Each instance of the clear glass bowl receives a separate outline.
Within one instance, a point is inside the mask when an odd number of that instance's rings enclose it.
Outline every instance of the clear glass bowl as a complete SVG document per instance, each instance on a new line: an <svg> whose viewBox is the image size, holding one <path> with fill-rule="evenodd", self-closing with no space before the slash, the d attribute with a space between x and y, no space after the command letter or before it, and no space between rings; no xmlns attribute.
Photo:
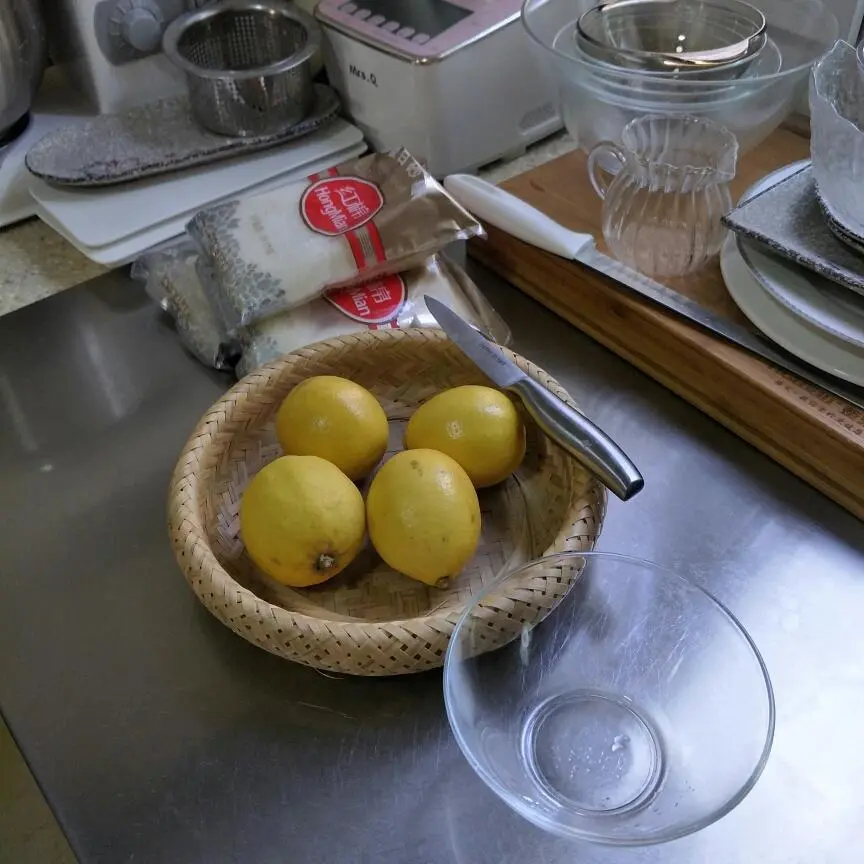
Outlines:
<svg viewBox="0 0 864 864"><path fill-rule="evenodd" d="M689 580L648 562L608 553L566 553L537 560L501 578L475 599L458 622L445 658L444 691L448 718L462 752L483 781L516 812L542 828L564 836L609 845L634 846L666 842L704 828L733 809L753 787L766 764L773 737L775 713L771 682L759 652L741 625L719 601ZM512 639L502 647L499 632L487 627L490 607L499 610L507 581L517 580L524 591L542 590L550 578L570 582L569 591L551 613L513 622Z"/></svg>
<svg viewBox="0 0 864 864"><path fill-rule="evenodd" d="M521 19L538 50L549 61L560 86L563 119L571 135L582 149L589 150L602 139L619 143L621 130L630 120L645 114L685 114L704 117L728 128L736 136L742 153L757 145L786 118L802 94L812 64L835 43L839 29L836 19L822 0L753 0L753 4L767 17L766 45L738 78L717 81L698 72L670 73L625 68L596 60L580 51L575 38L576 23L582 13L595 4L593 0L524 0Z"/></svg>

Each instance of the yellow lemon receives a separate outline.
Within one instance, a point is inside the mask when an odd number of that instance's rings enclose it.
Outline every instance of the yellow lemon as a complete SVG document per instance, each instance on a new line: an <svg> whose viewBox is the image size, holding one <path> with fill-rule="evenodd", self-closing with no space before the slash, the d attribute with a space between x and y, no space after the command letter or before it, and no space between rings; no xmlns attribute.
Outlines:
<svg viewBox="0 0 864 864"><path fill-rule="evenodd" d="M308 379L294 388L284 400L277 414L276 429L278 440L286 454L317 456L333 463L352 480L358 480L368 475L382 458L388 443L388 421L382 408L371 392L351 381L337 376L317 376Z"/></svg>
<svg viewBox="0 0 864 864"><path fill-rule="evenodd" d="M468 476L452 458L435 450L420 449L401 452L384 464L372 481L367 496L367 519L370 538L376 550L391 568L431 586L459 573L473 556L479 541L481 524L479 500Z"/></svg>
<svg viewBox="0 0 864 864"><path fill-rule="evenodd" d="M423 405L413 414L406 429L404 442L406 448L432 448L449 455L465 470L475 487L480 488L493 485L502 481L518 467L524 457L526 445L524 425L514 405L504 393L489 387L468 385L451 389L438 394Z"/></svg>
<svg viewBox="0 0 864 864"><path fill-rule="evenodd" d="M281 583L295 587L306 587L326 581L339 573L356 557L363 544L365 529L365 506L360 491L339 469L329 462L314 456L286 456L277 459L258 472L244 492L240 507L240 533L249 556L260 569Z"/></svg>

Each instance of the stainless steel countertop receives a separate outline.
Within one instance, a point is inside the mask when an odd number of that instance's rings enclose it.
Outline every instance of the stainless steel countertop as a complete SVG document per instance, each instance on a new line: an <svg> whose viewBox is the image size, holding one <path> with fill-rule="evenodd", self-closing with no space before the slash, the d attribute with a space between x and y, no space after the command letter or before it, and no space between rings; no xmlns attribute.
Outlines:
<svg viewBox="0 0 864 864"><path fill-rule="evenodd" d="M695 836L664 846L629 851L577 845L545 835L509 811L474 775L457 750L444 717L439 673L395 679L333 678L270 656L233 635L199 606L174 563L165 528L165 493L175 459L199 415L230 382L189 359L139 287L118 271L1 319L0 333L0 708L81 862L361 864L638 864L838 864L859 860L864 781L864 525L635 370L500 281L475 270L477 280L514 329L515 348L550 371L577 397L588 414L616 437L646 473L646 490L626 505L612 499L599 548L634 554L689 573L729 605L758 642L773 677L779 713L774 751L761 781L736 812Z"/></svg>

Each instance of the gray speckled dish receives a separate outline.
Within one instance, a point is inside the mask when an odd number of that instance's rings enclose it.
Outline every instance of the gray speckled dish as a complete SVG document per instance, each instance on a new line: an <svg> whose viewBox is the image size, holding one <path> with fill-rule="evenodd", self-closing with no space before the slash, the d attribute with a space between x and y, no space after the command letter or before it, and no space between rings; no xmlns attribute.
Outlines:
<svg viewBox="0 0 864 864"><path fill-rule="evenodd" d="M766 247L771 251L854 291L864 294L864 258L840 240L830 228L820 205L808 162L802 169L774 184L769 188L740 204L724 217L724 221L733 231Z"/></svg>
<svg viewBox="0 0 864 864"><path fill-rule="evenodd" d="M316 85L316 103L311 115L288 131L277 135L237 138L221 136L199 127L192 118L187 97L175 97L147 104L121 114L105 115L83 124L64 127L49 134L36 143L27 153L26 166L31 173L52 184L67 186L90 187L115 185L214 162L279 145L316 131L336 117L341 106L337 94L325 85Z"/></svg>
<svg viewBox="0 0 864 864"><path fill-rule="evenodd" d="M837 238L860 254L864 255L864 239L840 222L833 213L826 201L819 193L818 185L813 188L827 225Z"/></svg>

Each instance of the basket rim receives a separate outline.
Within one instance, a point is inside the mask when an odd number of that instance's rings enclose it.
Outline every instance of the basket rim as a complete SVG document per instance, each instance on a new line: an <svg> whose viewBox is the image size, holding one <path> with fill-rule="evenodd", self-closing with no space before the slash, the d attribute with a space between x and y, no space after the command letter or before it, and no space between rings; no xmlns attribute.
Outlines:
<svg viewBox="0 0 864 864"><path fill-rule="evenodd" d="M326 348L334 349L386 341L452 342L442 330L433 328L414 328L367 331L321 340L303 347L261 366L231 387L200 418L183 448L171 477L168 494L168 522L172 545L177 562L194 592L193 570L209 569L219 573L238 603L250 602L289 627L299 627L310 633L318 626L360 633L367 639L383 643L391 639L385 629L408 628L418 624L446 626L449 634L471 599L446 612L380 621L348 620L309 615L271 603L240 583L223 567L210 547L199 505L199 470L208 453L215 445L212 438L202 449L199 441L217 425L229 424L238 410L239 397L256 391L259 378L271 379L267 373L281 373L313 352ZM593 548L602 528L606 509L606 489L596 477L588 475L589 481L580 494L578 503L570 499L567 515L561 524L569 527L580 520L591 499L598 501L595 528L589 539L587 551ZM575 409L575 402L558 382L541 368L504 346L499 346L524 372ZM563 537L560 531L539 557L548 556Z"/></svg>

